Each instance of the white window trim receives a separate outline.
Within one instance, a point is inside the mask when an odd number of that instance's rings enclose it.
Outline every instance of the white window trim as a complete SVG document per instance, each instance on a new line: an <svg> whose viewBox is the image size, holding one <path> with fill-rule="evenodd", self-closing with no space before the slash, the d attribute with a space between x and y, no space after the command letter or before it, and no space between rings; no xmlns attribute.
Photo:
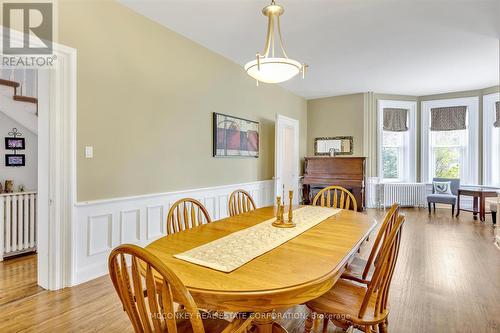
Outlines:
<svg viewBox="0 0 500 333"><path fill-rule="evenodd" d="M492 184L492 173L493 171L491 167L490 158L489 154L492 148L491 141L493 126L495 119L495 102L500 101L500 93L491 93L493 94L484 95L483 98L483 185L500 185L498 184Z"/></svg>
<svg viewBox="0 0 500 333"><path fill-rule="evenodd" d="M378 100L377 105L378 115L377 113L378 141L377 145L378 153L378 176L381 181L388 182L416 182L416 177L417 151L416 146L416 137L417 119L416 115L417 111L417 102L413 101L383 100ZM383 178L382 142L383 134L383 112L384 108L401 108L409 110L408 118L409 130L409 147L408 145L409 152L407 156L406 155L407 160L405 165L410 166L406 172L404 179L387 180Z"/></svg>
<svg viewBox="0 0 500 333"><path fill-rule="evenodd" d="M430 114L432 108L443 107L448 107L462 105L467 106L468 116L468 120L467 129L469 130L468 155L468 174L466 178L469 182L464 182L464 185L474 185L478 184L478 161L479 139L479 97L469 97L465 98L461 98L437 100L423 101L421 103L421 181L431 183L430 174Z"/></svg>

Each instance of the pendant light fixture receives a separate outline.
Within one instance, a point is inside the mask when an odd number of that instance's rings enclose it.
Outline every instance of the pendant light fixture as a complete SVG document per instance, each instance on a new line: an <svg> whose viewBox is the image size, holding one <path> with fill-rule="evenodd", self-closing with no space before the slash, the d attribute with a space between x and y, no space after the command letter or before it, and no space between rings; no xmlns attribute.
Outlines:
<svg viewBox="0 0 500 333"><path fill-rule="evenodd" d="M262 9L262 14L268 17L268 25L267 34L264 51L256 54L256 59L247 63L244 68L250 76L257 80L257 86L259 82L272 83L279 83L289 80L301 72L304 79L307 65L292 59L288 58L283 43L280 25L280 17L284 12L284 8L276 3L272 0L271 4ZM275 46L276 36L277 35L279 42L279 50L275 53ZM279 51L282 56L276 56Z"/></svg>

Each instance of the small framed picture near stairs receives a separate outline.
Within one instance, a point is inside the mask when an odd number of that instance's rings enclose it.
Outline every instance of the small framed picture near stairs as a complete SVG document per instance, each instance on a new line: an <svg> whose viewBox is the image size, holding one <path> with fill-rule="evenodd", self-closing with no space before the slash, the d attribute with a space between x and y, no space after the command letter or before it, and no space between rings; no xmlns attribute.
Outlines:
<svg viewBox="0 0 500 333"><path fill-rule="evenodd" d="M6 154L5 157L5 165L8 167L20 167L25 166L25 155L23 154Z"/></svg>
<svg viewBox="0 0 500 333"><path fill-rule="evenodd" d="M5 137L5 150L13 150L13 153L5 155L5 165L8 167L18 167L25 166L26 161L25 160L25 155L16 153L19 150L26 150L25 143L25 138L20 137L23 135L16 129L18 128L13 128L11 132L8 133L9 137Z"/></svg>

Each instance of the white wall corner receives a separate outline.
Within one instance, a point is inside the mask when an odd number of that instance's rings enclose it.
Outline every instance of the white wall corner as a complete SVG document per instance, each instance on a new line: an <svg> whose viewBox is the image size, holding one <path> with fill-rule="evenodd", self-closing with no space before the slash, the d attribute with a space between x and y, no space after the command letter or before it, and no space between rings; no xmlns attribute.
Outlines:
<svg viewBox="0 0 500 333"><path fill-rule="evenodd" d="M363 143L363 155L367 158L366 173L368 177L376 176L377 172L377 159L376 146L377 148L376 120L375 97L373 92L365 92L364 95L364 115L363 124L364 128Z"/></svg>
<svg viewBox="0 0 500 333"><path fill-rule="evenodd" d="M366 208L379 208L380 206L380 196L379 189L380 181L378 177L367 177L366 182L365 190L366 204Z"/></svg>

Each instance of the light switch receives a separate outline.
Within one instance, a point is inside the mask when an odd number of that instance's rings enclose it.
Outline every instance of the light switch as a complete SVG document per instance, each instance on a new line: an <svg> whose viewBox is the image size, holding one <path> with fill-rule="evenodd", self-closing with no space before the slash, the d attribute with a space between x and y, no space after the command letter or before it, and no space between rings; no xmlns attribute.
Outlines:
<svg viewBox="0 0 500 333"><path fill-rule="evenodd" d="M86 146L85 149L85 158L93 158L93 146Z"/></svg>

